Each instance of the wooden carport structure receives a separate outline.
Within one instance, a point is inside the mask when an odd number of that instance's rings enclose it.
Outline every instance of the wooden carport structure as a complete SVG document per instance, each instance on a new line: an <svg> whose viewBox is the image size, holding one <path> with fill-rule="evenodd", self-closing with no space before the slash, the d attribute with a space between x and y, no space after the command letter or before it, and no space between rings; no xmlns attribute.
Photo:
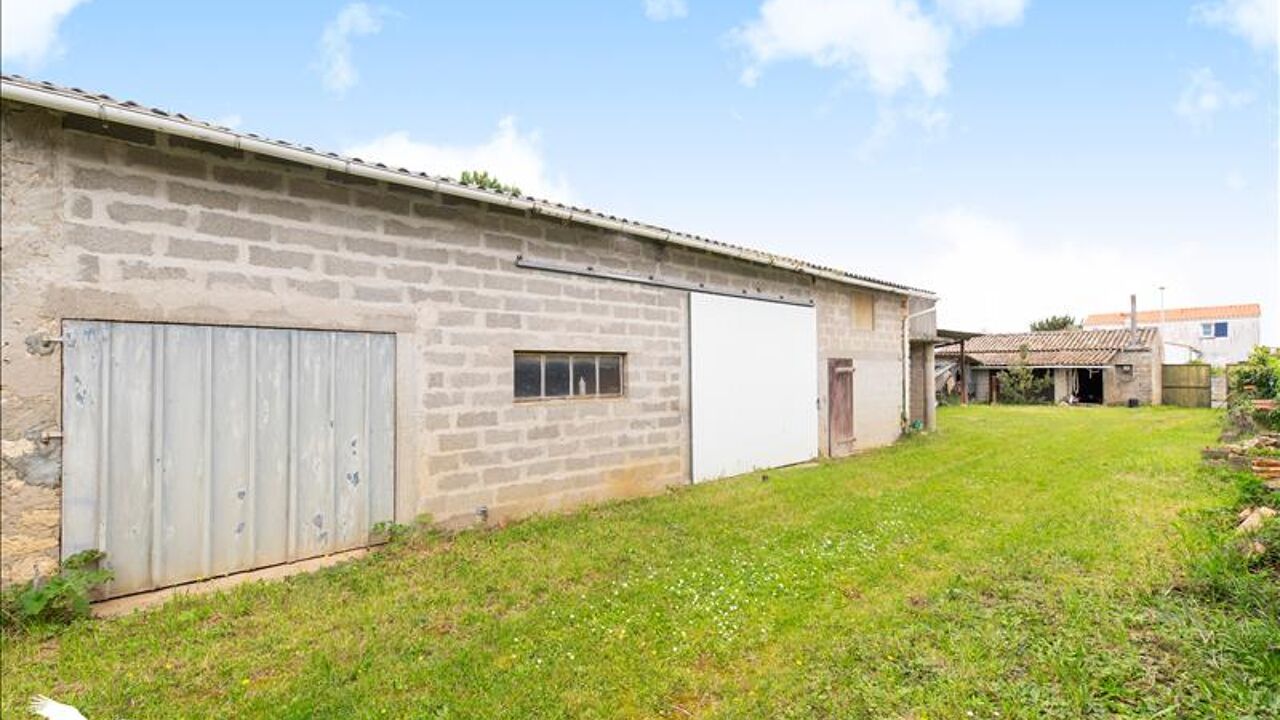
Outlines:
<svg viewBox="0 0 1280 720"><path fill-rule="evenodd" d="M968 385L969 377L965 346L966 341L984 333L942 329L936 331L939 341L935 344L935 348L948 347L959 344L959 356L961 403L967 405L969 401Z"/></svg>

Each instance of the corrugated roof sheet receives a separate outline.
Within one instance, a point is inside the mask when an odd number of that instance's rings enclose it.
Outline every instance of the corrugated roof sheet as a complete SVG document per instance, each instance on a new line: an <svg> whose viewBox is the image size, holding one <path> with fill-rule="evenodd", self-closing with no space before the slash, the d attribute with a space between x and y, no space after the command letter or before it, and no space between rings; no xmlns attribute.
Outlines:
<svg viewBox="0 0 1280 720"><path fill-rule="evenodd" d="M220 132L275 144L280 146L383 171L409 178L427 178L441 183L440 191L447 193L450 186L464 188L472 194L478 190L473 186L465 186L451 178L373 163L320 150L307 146L239 131L192 118L187 115L114 98L107 94L93 93L79 88L62 86L46 81L36 81L16 75L0 75L0 82L20 86L45 93L73 96L93 103L129 110ZM818 272L845 278L852 284L871 283L911 293L933 296L932 291L854 273L844 270L685 233L592 210L524 195L522 199L571 211L576 215L593 217L612 221L626 226L678 236L708 252L736 257L763 264L810 274ZM489 191L497 203L509 196Z"/></svg>
<svg viewBox="0 0 1280 720"><path fill-rule="evenodd" d="M1131 347L1129 330L1076 330L985 335L967 340L965 344L966 357L985 366L1005 367L1023 359L1024 348L1026 365L1037 367L1060 366L1099 366L1111 364L1118 351ZM1136 347L1152 348L1158 340L1158 330L1154 328L1139 328ZM938 348L936 355L943 357L959 357L959 344L952 344Z"/></svg>
<svg viewBox="0 0 1280 720"><path fill-rule="evenodd" d="M1200 320L1211 320L1252 317L1259 317L1261 313L1260 305L1255 303L1166 309L1162 311L1156 310L1138 311L1137 318L1139 323L1159 323L1163 320L1170 322ZM1112 325L1127 324L1130 315L1128 312L1090 314L1084 321L1084 325Z"/></svg>

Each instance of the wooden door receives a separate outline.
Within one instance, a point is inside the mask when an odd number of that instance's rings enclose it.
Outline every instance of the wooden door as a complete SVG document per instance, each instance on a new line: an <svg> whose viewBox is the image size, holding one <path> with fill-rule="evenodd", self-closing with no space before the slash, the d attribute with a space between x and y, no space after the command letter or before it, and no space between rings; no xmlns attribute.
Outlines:
<svg viewBox="0 0 1280 720"><path fill-rule="evenodd" d="M844 454L851 450L854 437L853 411L854 407L853 382L854 371L852 359L846 358L834 358L828 360L828 425L829 451L832 456Z"/></svg>

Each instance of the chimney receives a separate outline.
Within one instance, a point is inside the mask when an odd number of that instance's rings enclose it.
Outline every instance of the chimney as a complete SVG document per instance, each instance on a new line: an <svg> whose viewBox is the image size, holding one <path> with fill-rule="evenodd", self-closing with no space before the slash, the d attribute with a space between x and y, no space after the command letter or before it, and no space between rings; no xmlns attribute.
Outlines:
<svg viewBox="0 0 1280 720"><path fill-rule="evenodd" d="M1137 302L1136 301L1136 294L1131 294L1130 299L1129 330L1129 346L1138 346Z"/></svg>

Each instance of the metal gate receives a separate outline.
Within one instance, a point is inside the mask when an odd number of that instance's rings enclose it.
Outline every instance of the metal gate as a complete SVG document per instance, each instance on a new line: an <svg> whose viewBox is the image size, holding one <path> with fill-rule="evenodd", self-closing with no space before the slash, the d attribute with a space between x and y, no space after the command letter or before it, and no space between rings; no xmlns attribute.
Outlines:
<svg viewBox="0 0 1280 720"><path fill-rule="evenodd" d="M115 596L365 546L374 523L393 519L394 475L394 335L380 334L66 320L63 325L63 465L62 556L93 548L102 549L115 576L106 593Z"/></svg>
<svg viewBox="0 0 1280 720"><path fill-rule="evenodd" d="M1186 364L1182 365L1162 365L1162 404L1189 407L1210 407L1212 398L1210 366L1205 364Z"/></svg>

